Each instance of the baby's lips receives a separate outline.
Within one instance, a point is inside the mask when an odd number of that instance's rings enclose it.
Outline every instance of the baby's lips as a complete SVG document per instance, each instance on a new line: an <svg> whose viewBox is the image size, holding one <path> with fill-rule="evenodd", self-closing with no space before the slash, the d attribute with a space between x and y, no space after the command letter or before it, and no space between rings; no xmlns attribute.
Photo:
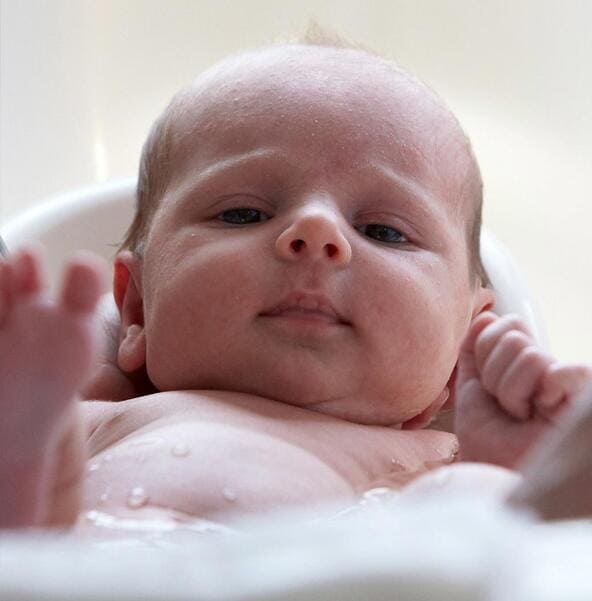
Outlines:
<svg viewBox="0 0 592 601"><path fill-rule="evenodd" d="M331 302L326 296L316 293L301 291L295 291L290 293L274 306L268 310L264 311L263 315L270 316L276 316L295 311L299 311L316 313L336 322L349 325L351 324L336 310Z"/></svg>

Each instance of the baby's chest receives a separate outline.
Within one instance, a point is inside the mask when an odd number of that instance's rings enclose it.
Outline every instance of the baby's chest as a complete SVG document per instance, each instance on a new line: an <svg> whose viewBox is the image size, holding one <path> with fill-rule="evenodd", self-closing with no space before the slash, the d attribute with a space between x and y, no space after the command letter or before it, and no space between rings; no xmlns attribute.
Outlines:
<svg viewBox="0 0 592 601"><path fill-rule="evenodd" d="M304 446L268 434L224 424L192 420L188 422L166 423L131 435L98 453L88 462L83 505L85 510L93 509L121 513L133 513L134 509L149 505L169 508L196 517L209 518L224 512L256 513L287 506L309 504L314 501L342 498L353 498L354 491L346 475L338 472L331 464Z"/></svg>
<svg viewBox="0 0 592 601"><path fill-rule="evenodd" d="M139 399L124 405L120 416L107 421L97 430L88 465L83 508L129 513L146 506L166 507L196 517L209 518L222 512L258 513L277 508L340 499L350 502L359 494L375 486L400 486L427 469L450 461L454 453L455 437L443 432L409 432L358 425L289 407L245 397L217 399L201 395L176 393Z"/></svg>

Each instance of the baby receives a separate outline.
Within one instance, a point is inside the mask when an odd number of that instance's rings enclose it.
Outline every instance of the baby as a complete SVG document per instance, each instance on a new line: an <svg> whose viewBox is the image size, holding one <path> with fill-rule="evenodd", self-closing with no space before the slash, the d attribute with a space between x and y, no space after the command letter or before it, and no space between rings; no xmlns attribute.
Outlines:
<svg viewBox="0 0 592 601"><path fill-rule="evenodd" d="M156 123L143 150L136 216L114 265L114 297L120 315L116 347L117 378L148 382L154 393L116 402L76 400L92 372L100 346L96 312L104 269L95 257L79 256L69 263L58 300L47 298L39 253L21 250L0 266L0 527L73 525L81 511L97 509L116 516L171 515L223 520L226 513L253 514L277 508L339 500L350 504L364 491L380 484L399 488L418 475L459 458L513 468L591 377L584 365L561 366L536 347L521 321L489 312L495 300L480 263L481 179L469 143L454 116L424 84L386 61L358 49L296 43L257 50L223 61L177 95ZM425 428L443 408L456 405L456 435ZM482 471L492 489L513 476L509 470L487 471Z"/></svg>

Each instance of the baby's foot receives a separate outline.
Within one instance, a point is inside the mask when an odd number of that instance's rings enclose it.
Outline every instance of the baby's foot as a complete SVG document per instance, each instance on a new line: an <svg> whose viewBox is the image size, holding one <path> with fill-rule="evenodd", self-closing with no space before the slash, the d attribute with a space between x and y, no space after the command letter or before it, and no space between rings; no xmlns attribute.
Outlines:
<svg viewBox="0 0 592 601"><path fill-rule="evenodd" d="M12 527L41 524L53 500L49 496L54 488L56 454L67 435L66 428L72 427L76 393L87 378L97 350L95 310L101 291L103 269L97 260L89 256L76 258L66 267L62 288L57 300L50 299L47 293L39 256L31 251L21 251L0 265L0 527Z"/></svg>

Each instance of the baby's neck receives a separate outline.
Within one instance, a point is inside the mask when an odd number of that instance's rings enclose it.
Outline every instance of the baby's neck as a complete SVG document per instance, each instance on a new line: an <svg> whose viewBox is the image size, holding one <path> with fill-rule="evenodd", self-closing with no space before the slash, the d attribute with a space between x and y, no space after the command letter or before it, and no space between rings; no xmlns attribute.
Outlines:
<svg viewBox="0 0 592 601"><path fill-rule="evenodd" d="M81 399L88 400L122 401L158 392L152 384L144 370L139 370L130 374L125 373L112 361L107 359L100 363L95 370L91 379L82 392Z"/></svg>

